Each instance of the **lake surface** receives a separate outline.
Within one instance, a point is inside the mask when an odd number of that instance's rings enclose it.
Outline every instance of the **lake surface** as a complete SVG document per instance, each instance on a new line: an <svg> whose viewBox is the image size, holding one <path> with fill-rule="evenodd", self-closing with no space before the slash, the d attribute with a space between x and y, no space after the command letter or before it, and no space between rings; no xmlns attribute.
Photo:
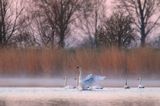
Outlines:
<svg viewBox="0 0 160 106"><path fill-rule="evenodd" d="M76 89L53 88L37 87L2 87L4 88L0 88L0 106L160 106L160 88L147 88L143 89L133 88L129 89L117 88L106 88L102 90L84 91L80 91Z"/></svg>

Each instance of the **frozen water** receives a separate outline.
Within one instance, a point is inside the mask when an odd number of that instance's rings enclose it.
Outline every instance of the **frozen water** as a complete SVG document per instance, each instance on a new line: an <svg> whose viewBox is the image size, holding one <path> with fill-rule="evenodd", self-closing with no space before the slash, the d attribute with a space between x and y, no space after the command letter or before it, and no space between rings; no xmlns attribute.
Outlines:
<svg viewBox="0 0 160 106"><path fill-rule="evenodd" d="M122 79L116 80L118 79L112 80L114 79L107 79L101 83L99 84L101 85L106 87L107 88L97 90L89 91L80 91L76 89L65 89L64 86L64 79L39 78L1 78L0 81L0 87L1 85L0 92L0 106L160 106L160 80L143 80L142 83L145 87L144 89L139 89L138 87L139 81L137 80L128 80L128 85L131 86L131 89L125 89L123 88L125 81ZM71 77L68 81L68 85L75 86L76 82ZM118 87L120 88L115 88ZM132 88L135 87L137 88Z"/></svg>
<svg viewBox="0 0 160 106"><path fill-rule="evenodd" d="M11 88L0 88L0 106L160 106L160 88L148 88L140 89L136 88L126 89L128 90L121 88L106 88L102 90L84 91L79 91L76 89L53 88L34 88L30 87L30 88L25 87L19 88L13 87L9 87Z"/></svg>

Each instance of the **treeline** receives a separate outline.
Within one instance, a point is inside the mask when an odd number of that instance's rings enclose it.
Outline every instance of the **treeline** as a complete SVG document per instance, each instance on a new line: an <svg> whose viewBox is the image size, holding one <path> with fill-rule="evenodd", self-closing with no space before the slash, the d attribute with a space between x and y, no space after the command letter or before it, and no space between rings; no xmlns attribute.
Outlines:
<svg viewBox="0 0 160 106"><path fill-rule="evenodd" d="M154 32L158 31L160 18L160 4L159 0L116 0L114 8L110 11L112 14L108 16L108 9L107 0L31 0L27 1L23 0L0 0L0 47L37 47L56 48L54 47L64 48L68 46L68 41L70 45L71 44L77 43L79 38L85 35L87 40L83 40L83 46L89 45L94 48L101 47L110 47L115 46L121 48L132 47L138 45L138 41L140 41L140 46L142 47L146 46L146 39L151 37L154 33ZM154 42L159 45L160 39Z"/></svg>

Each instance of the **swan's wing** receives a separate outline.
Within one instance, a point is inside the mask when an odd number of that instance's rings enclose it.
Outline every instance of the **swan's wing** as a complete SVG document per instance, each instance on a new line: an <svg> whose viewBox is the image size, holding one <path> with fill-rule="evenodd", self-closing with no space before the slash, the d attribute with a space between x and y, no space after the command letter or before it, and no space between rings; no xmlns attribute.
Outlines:
<svg viewBox="0 0 160 106"><path fill-rule="evenodd" d="M82 81L87 84L92 84L96 82L98 82L104 80L105 80L106 77L104 76L102 76L90 74Z"/></svg>
<svg viewBox="0 0 160 106"><path fill-rule="evenodd" d="M88 80L92 78L93 78L93 74L90 74L86 76L83 80L83 81Z"/></svg>
<svg viewBox="0 0 160 106"><path fill-rule="evenodd" d="M105 80L107 78L105 76L101 76L95 75L94 77L94 81L97 82Z"/></svg>
<svg viewBox="0 0 160 106"><path fill-rule="evenodd" d="M87 75L89 76L85 76L87 77L83 79L85 80L82 80L83 87L84 89L88 89L90 87L94 85L92 84L98 83L98 82L103 80L107 77L103 76L94 75L92 74Z"/></svg>
<svg viewBox="0 0 160 106"><path fill-rule="evenodd" d="M83 84L86 85L92 85L95 81L94 82L94 78L93 74L89 74L85 79L84 77Z"/></svg>

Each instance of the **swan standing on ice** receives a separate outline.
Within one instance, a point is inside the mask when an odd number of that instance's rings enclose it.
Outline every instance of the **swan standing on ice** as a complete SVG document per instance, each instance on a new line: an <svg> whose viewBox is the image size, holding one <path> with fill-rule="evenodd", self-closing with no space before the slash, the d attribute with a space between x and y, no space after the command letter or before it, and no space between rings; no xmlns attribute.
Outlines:
<svg viewBox="0 0 160 106"><path fill-rule="evenodd" d="M78 66L77 65L77 69L79 73L78 72L78 77L77 75L75 79L74 79L76 82L76 86L68 85L68 81L67 76L65 76L64 83L64 88L67 89L73 89L78 88L79 90L83 90L82 83L82 72L80 67Z"/></svg>
<svg viewBox="0 0 160 106"><path fill-rule="evenodd" d="M130 89L130 86L128 86L127 81L124 86L124 89Z"/></svg>
<svg viewBox="0 0 160 106"><path fill-rule="evenodd" d="M79 73L77 80L77 87L79 90L83 90L82 83L82 71L80 67L78 66L77 65L77 70Z"/></svg>
<svg viewBox="0 0 160 106"><path fill-rule="evenodd" d="M67 85L67 77L65 75L64 80L64 87L68 86Z"/></svg>
<svg viewBox="0 0 160 106"><path fill-rule="evenodd" d="M130 89L130 86L128 86L128 82L126 77L124 88L125 89Z"/></svg>
<svg viewBox="0 0 160 106"><path fill-rule="evenodd" d="M140 76L139 81L138 89L139 88L145 88L142 84L142 78Z"/></svg>
<svg viewBox="0 0 160 106"><path fill-rule="evenodd" d="M68 81L67 76L65 76L64 81L64 88L67 89L75 89L77 87L70 85L68 85Z"/></svg>

